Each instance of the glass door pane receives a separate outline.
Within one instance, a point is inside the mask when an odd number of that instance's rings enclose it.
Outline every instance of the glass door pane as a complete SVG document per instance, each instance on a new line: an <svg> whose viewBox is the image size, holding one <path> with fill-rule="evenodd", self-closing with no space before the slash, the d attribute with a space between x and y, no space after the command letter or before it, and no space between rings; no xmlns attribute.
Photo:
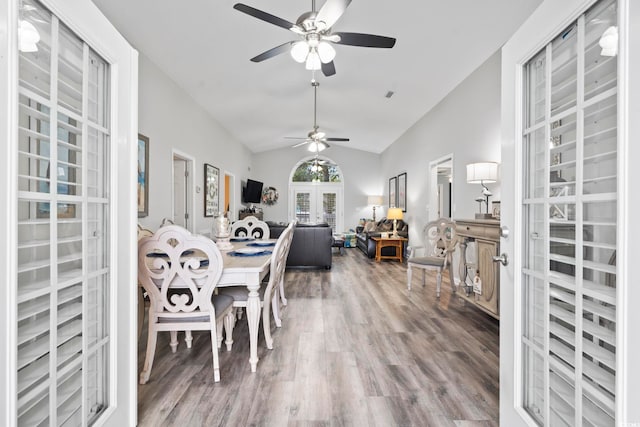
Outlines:
<svg viewBox="0 0 640 427"><path fill-rule="evenodd" d="M109 257L109 176L111 147L109 141L109 65L55 16L36 0L26 0L21 3L20 19L32 24L41 37L34 47L21 47L19 54L18 221L18 308L17 425L90 425L109 405L108 359L111 334L109 327L110 262Z"/></svg>

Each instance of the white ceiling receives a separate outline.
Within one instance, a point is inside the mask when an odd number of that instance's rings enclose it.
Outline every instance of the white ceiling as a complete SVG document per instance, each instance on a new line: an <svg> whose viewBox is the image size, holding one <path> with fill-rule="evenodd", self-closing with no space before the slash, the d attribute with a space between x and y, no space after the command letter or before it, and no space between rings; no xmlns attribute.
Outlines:
<svg viewBox="0 0 640 427"><path fill-rule="evenodd" d="M344 144L352 148L381 153L486 59L500 48L542 0L408 0L402 1L354 0L334 27L334 31L358 32L395 37L398 41L392 50L336 45L336 75L327 78L318 72L318 124L328 137L347 137L352 140ZM310 83L312 75L285 53L260 63L249 62L249 58L278 45L297 38L294 33L234 10L232 0L92 0L131 44L172 78L236 138L255 153L294 144L286 136L304 137L311 130L313 121L313 93ZM293 22L303 13L311 10L311 0L242 0L248 5ZM391 99L384 98L388 91L396 92ZM325 1L318 0L317 10Z"/></svg>

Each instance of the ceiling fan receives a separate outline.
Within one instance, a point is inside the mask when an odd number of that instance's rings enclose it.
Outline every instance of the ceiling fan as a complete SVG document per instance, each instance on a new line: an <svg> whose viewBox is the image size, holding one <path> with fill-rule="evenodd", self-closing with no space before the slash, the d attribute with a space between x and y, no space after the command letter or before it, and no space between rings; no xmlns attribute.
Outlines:
<svg viewBox="0 0 640 427"><path fill-rule="evenodd" d="M312 152L319 152L330 147L327 141L338 142L348 142L350 138L326 137L325 132L320 131L317 122L317 88L320 83L314 80L310 83L314 89L314 115L313 128L307 135L307 137L284 137L287 139L303 139L304 141L294 145L293 148L297 148L306 144L310 144L308 149Z"/></svg>
<svg viewBox="0 0 640 427"><path fill-rule="evenodd" d="M331 43L354 46L382 48L393 48L397 39L388 37L368 34L345 32L331 32L332 27L345 11L351 0L327 0L318 12L316 11L315 0L312 0L312 11L304 13L298 18L295 24L278 17L241 3L236 3L233 7L237 10L269 23L289 30L299 35L301 40L288 42L268 50L252 58L252 62L260 62L290 50L290 54L297 62L306 64L306 68L310 70L321 70L325 76L335 75L335 66L333 62L336 52Z"/></svg>

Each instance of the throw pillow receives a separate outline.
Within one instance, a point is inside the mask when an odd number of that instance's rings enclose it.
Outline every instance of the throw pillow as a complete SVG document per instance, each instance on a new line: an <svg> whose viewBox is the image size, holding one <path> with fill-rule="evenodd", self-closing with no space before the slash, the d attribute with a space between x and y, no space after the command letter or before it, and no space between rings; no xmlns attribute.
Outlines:
<svg viewBox="0 0 640 427"><path fill-rule="evenodd" d="M385 222L379 225L378 230L378 231L385 232L391 231L393 228L393 223L391 222Z"/></svg>
<svg viewBox="0 0 640 427"><path fill-rule="evenodd" d="M366 222L364 228L364 232L372 232L376 230L376 224L372 221L368 221L370 222Z"/></svg>

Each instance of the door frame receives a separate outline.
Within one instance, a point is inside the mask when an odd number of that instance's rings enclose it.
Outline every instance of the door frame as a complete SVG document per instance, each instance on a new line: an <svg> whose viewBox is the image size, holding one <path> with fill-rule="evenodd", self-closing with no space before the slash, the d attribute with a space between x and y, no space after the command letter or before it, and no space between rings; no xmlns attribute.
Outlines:
<svg viewBox="0 0 640 427"><path fill-rule="evenodd" d="M520 377L522 353L519 343L522 327L520 312L521 302L520 273L522 266L522 187L523 183L522 148L522 87L525 63L598 0L547 0L541 4L505 45L502 50L501 130L502 148L502 185L501 224L511 229L509 237L501 239L501 249L510 256L511 264L501 270L501 279L500 384L500 424L512 426L535 425L522 408L522 382ZM628 309L640 303L640 290L628 285L632 272L628 260L635 259L640 253L637 245L633 246L632 236L640 236L640 225L631 221L631 213L640 211L640 196L632 192L629 183L640 179L640 170L628 166L640 162L640 149L631 146L628 142L640 136L640 125L629 122L630 105L637 114L640 109L640 98L631 99L629 88L629 77L640 70L640 55L629 46L632 40L635 49L640 49L640 42L629 36L630 32L640 34L640 5L631 6L631 0L618 0L620 44L620 64L618 73L618 139L618 196L618 225L617 324L616 424L637 423L640 418L640 408L629 403L640 399L640 367L630 361L640 356L640 344L632 340L631 325L640 323L640 313Z"/></svg>
<svg viewBox="0 0 640 427"><path fill-rule="evenodd" d="M451 162L451 175L454 176L454 154L450 153L433 161L429 162L429 211L428 209L429 217L429 221L433 221L438 219L438 208L439 204L438 195L438 186L437 171L438 167L444 163ZM450 211L451 218L454 218L455 213L455 204L453 203L453 199L455 183L455 179L452 179L451 184L450 200L451 202L451 213Z"/></svg>
<svg viewBox="0 0 640 427"><path fill-rule="evenodd" d="M186 195L186 204L189 209L188 215L189 215L186 228L193 233L196 229L195 200L194 194L196 190L195 185L194 172L195 158L188 154L177 149L173 148L172 151L171 163L172 167L171 184L171 197L172 217L175 221L175 211L174 176L175 178L174 162L177 158L185 161L188 174L186 188L187 188Z"/></svg>

